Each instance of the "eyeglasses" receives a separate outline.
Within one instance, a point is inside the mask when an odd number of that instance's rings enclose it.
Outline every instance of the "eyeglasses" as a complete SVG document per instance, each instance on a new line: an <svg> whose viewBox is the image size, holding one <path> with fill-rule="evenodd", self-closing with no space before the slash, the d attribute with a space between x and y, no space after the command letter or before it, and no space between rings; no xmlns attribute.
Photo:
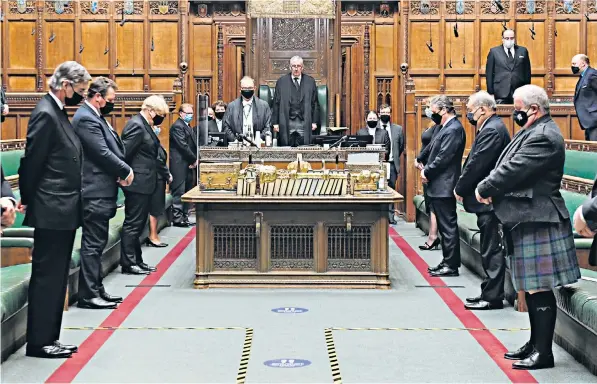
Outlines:
<svg viewBox="0 0 597 384"><path fill-rule="evenodd" d="M296 69L301 68L304 66L302 65L291 65L291 68Z"/></svg>

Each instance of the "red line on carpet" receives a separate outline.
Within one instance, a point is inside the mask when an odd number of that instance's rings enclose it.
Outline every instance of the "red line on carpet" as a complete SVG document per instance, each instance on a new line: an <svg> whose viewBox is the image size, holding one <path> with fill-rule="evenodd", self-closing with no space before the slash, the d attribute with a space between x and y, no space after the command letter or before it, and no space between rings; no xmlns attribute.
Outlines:
<svg viewBox="0 0 597 384"><path fill-rule="evenodd" d="M195 237L197 230L193 227L167 254L160 262L157 266L157 272L147 275L139 285L146 285L143 287L136 287L124 300L98 327L119 327L133 311L151 289L148 285L155 285L161 278L187 247ZM79 347L79 352L73 355L57 368L45 382L48 383L71 383L80 372L112 335L116 331L112 330L94 330Z"/></svg>
<svg viewBox="0 0 597 384"><path fill-rule="evenodd" d="M514 370L511 366L512 362L503 358L504 354L507 350L503 344L489 331L468 331L513 383L537 383L536 379L527 371L521 370ZM463 303L451 289L441 289L433 288L442 299L452 312L461 322L467 328L486 328L479 318L471 311L465 309ZM441 278L429 276L427 269L428 265L406 241L392 227L389 230L390 237L430 285L447 285Z"/></svg>

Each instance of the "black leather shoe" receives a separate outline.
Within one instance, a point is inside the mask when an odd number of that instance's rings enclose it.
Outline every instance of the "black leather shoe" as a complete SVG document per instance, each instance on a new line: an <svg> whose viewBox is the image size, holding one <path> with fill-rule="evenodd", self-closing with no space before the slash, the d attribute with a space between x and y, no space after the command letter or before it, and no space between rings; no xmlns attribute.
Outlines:
<svg viewBox="0 0 597 384"><path fill-rule="evenodd" d="M116 303L107 301L101 298L97 297L96 298L86 299L79 299L77 305L79 308L94 309L116 309Z"/></svg>
<svg viewBox="0 0 597 384"><path fill-rule="evenodd" d="M447 266L443 266L441 269L434 271L430 272L430 275L434 277L452 277L459 276L459 274L458 269L453 269Z"/></svg>
<svg viewBox="0 0 597 384"><path fill-rule="evenodd" d="M525 359L533 353L534 349L533 345L529 342L526 343L520 348L514 351L509 351L504 354L504 358L506 359L513 360L520 360Z"/></svg>
<svg viewBox="0 0 597 384"><path fill-rule="evenodd" d="M77 353L78 351L78 347L75 345L73 345L63 344L58 341L56 341L55 340L54 345L58 347L66 350L71 352L72 353Z"/></svg>
<svg viewBox="0 0 597 384"><path fill-rule="evenodd" d="M397 223L398 222L394 219L393 218L389 219L389 224L392 225L396 225Z"/></svg>
<svg viewBox="0 0 597 384"><path fill-rule="evenodd" d="M500 301L490 302L483 300L479 300L481 301L470 303L465 303L464 307L469 310L483 310L502 309L503 307L503 301Z"/></svg>
<svg viewBox="0 0 597 384"><path fill-rule="evenodd" d="M514 369L527 370L532 370L550 368L554 368L554 358L553 354L540 353L535 349L528 357L522 360L513 363L512 366Z"/></svg>
<svg viewBox="0 0 597 384"><path fill-rule="evenodd" d="M108 302L117 303L121 303L123 300L123 298L119 296L110 295L104 291L100 291L100 298Z"/></svg>
<svg viewBox="0 0 597 384"><path fill-rule="evenodd" d="M26 356L32 357L52 359L55 358L69 358L72 356L72 352L68 350L62 348L55 345L47 345L49 346L37 347L38 348L32 347L27 347L26 352Z"/></svg>
<svg viewBox="0 0 597 384"><path fill-rule="evenodd" d="M432 266L428 267L428 272L434 272L439 270L444 267L443 261L436 266Z"/></svg>
<svg viewBox="0 0 597 384"><path fill-rule="evenodd" d="M137 265L133 265L133 266L127 268L123 267L122 266L121 270L123 274L142 275L145 275L149 274L149 271L144 270L138 266Z"/></svg>
<svg viewBox="0 0 597 384"><path fill-rule="evenodd" d="M173 222L173 224L172 225L176 227L188 228L190 225L190 223L188 222L183 221L181 222Z"/></svg>
<svg viewBox="0 0 597 384"><path fill-rule="evenodd" d="M143 270L151 272L156 272L157 270L157 268L153 266L148 265L145 263L140 263L138 266Z"/></svg>
<svg viewBox="0 0 597 384"><path fill-rule="evenodd" d="M476 297L472 297L466 298L466 302L471 303L476 303L482 300L482 299L481 295L480 295Z"/></svg>

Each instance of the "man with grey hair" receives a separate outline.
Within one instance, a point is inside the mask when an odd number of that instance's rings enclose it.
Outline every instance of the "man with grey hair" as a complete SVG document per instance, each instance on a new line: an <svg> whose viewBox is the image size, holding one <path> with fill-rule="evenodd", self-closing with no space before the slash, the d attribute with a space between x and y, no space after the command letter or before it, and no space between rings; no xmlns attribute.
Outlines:
<svg viewBox="0 0 597 384"><path fill-rule="evenodd" d="M74 115L72 122L74 129L82 144L84 154L82 184L82 203L83 215L81 248L80 253L81 263L79 275L78 308L107 309L116 308L116 303L122 301L121 297L111 295L107 293L102 283L101 268L101 257L108 241L109 229L109 220L116 215L119 179L121 185L129 185L134 177L132 168L124 162L124 147L120 138L105 118L113 109L116 96L117 85L107 77L98 77L90 85L86 100Z"/></svg>
<svg viewBox="0 0 597 384"><path fill-rule="evenodd" d="M453 191L461 172L461 165L466 139L466 135L462 125L455 115L455 110L452 100L444 95L434 97L430 101L431 119L440 127L431 142L419 156L419 160L425 166L421 171L421 179L423 183L427 183L427 193L431 201L436 217L441 240L443 259L438 266L428 268L429 273L433 276L459 276L458 268L461 266L460 247L456 209L456 200Z"/></svg>
<svg viewBox="0 0 597 384"><path fill-rule="evenodd" d="M279 78L276 83L273 105L272 120L274 131L279 133L279 145L295 147L310 144L312 133L317 130L319 118L319 107L317 97L317 87L314 78L304 73L303 59L299 56L295 56L290 59L291 72Z"/></svg>
<svg viewBox="0 0 597 384"><path fill-rule="evenodd" d="M259 138L265 139L265 133L271 131L271 110L267 102L254 96L255 88L254 80L250 77L246 76L240 80L240 96L229 104L222 118L222 129L227 135L229 141L235 141L238 137L242 141L241 135L252 140L255 139L255 133L260 131Z"/></svg>
<svg viewBox="0 0 597 384"><path fill-rule="evenodd" d="M574 104L581 129L585 131L585 140L593 141L597 141L597 72L594 68L590 67L590 61L588 56L583 54L578 54L573 57L571 65L572 72L580 76L575 89Z"/></svg>
<svg viewBox="0 0 597 384"><path fill-rule="evenodd" d="M492 95L484 91L480 91L469 98L467 105L467 119L477 130L475 138L459 179L454 190L454 194L457 200L462 201L465 211L477 214L477 224L480 231L480 251L482 264L486 277L481 285L481 295L466 300L465 308L471 310L486 310L503 308L505 273L505 255L502 248L499 232L499 221L493 211L492 206L479 203L475 196L475 189L478 183L488 176L493 169L499 156L510 141L510 136L507 128L499 116L495 113L496 103Z"/></svg>
<svg viewBox="0 0 597 384"><path fill-rule="evenodd" d="M514 120L522 129L501 154L493 171L478 184L475 194L478 201L485 204L493 204L494 213L503 225L509 250L512 280L515 291L524 291L528 308L531 331L530 340L520 349L506 353L505 358L519 361L512 364L514 369L536 369L554 367L552 347L557 311L556 300L553 292L554 288L574 283L581 277L576 254L569 212L559 190L564 173L565 145L560 129L549 114L549 101L545 90L535 85L525 85L514 92Z"/></svg>
<svg viewBox="0 0 597 384"><path fill-rule="evenodd" d="M28 124L25 154L19 167L19 184L21 195L20 209L26 209L24 225L34 227L34 248L32 258L32 272L29 289L26 356L44 358L65 358L77 351L77 346L59 344L59 338L70 263L76 230L81 224L81 200L83 151L82 146L69 121L64 106L77 106L83 99L91 78L85 67L74 61L67 61L57 67L49 82L50 91L40 100L32 112Z"/></svg>

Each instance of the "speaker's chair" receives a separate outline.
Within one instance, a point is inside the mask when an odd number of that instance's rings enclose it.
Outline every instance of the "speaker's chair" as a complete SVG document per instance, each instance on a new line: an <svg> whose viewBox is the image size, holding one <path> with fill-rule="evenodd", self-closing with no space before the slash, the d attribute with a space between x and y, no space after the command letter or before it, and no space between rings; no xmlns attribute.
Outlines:
<svg viewBox="0 0 597 384"><path fill-rule="evenodd" d="M327 85L318 85L317 88L317 95L319 106L319 121L317 122L320 133L327 132L328 101L328 92ZM259 88L259 92L258 97L262 100L267 101L271 109L273 105L273 100L275 89L266 85L261 85Z"/></svg>

